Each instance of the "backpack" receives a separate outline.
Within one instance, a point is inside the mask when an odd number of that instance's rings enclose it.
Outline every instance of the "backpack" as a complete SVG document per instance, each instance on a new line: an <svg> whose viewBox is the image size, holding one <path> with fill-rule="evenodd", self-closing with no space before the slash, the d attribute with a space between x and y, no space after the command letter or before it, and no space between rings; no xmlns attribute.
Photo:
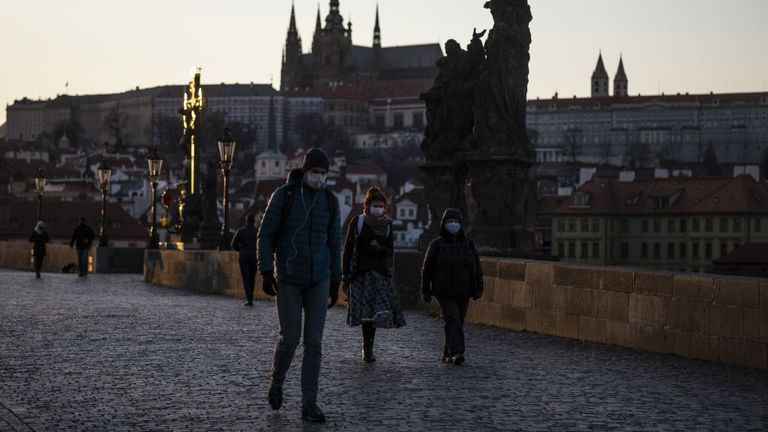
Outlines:
<svg viewBox="0 0 768 432"><path fill-rule="evenodd" d="M289 177L284 190L283 200L281 204L281 217L279 226L276 234L276 238L280 236L284 230L292 208L296 193L302 185L300 179L299 181L293 180ZM338 201L333 193L325 187L324 191L330 212L329 223L327 230L330 232L333 225L334 218L338 216L339 208Z"/></svg>

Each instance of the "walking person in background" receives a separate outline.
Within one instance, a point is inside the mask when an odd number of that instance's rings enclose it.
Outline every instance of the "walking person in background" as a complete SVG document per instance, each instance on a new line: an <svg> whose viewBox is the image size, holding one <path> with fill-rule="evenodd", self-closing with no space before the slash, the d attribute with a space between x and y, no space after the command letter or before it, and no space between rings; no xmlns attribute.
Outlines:
<svg viewBox="0 0 768 432"><path fill-rule="evenodd" d="M302 176L292 173L287 184L277 189L269 201L258 235L258 266L264 282L263 290L267 295L277 296L277 305L280 328L279 339L274 351L272 375L268 395L269 405L275 410L281 409L283 401L283 385L302 333L304 348L301 376L302 400L302 420L321 424L326 421L326 416L317 405L323 333L328 307L336 304L341 277L341 243L339 206L337 198L325 185L330 163L326 154L321 149L312 149L305 156ZM302 311L305 317L302 328Z"/></svg>
<svg viewBox="0 0 768 432"><path fill-rule="evenodd" d="M70 242L70 248L75 248L77 252L77 259L80 278L88 275L88 259L89 251L92 245L95 235L94 231L86 224L86 220L83 216L80 220L79 225L75 228Z"/></svg>
<svg viewBox="0 0 768 432"><path fill-rule="evenodd" d="M394 243L392 229L393 220L386 215L388 200L379 188L371 188L366 192L364 213L351 220L348 228L343 256L343 284L347 300L348 315L346 323L350 326L362 326L362 358L365 363L372 363L376 361L373 351L373 347L376 328L397 328L405 325L405 319L394 288L393 273Z"/></svg>
<svg viewBox="0 0 768 432"><path fill-rule="evenodd" d="M442 218L440 229L440 236L430 243L424 261L422 271L422 290L423 300L429 304L432 296L436 296L441 307L444 320L445 342L443 348L442 361L459 366L464 362L465 344L463 328L470 298L477 300L482 296L484 288L482 268L479 255L472 241L465 236L462 213L456 209L447 209Z"/></svg>
<svg viewBox="0 0 768 432"><path fill-rule="evenodd" d="M239 264L245 293L246 301L245 306L253 307L253 300L255 284L255 279L257 271L257 261L256 246L258 230L255 227L255 214L248 214L246 217L246 222L245 226L238 230L233 239L231 245L233 250L239 252Z"/></svg>
<svg viewBox="0 0 768 432"><path fill-rule="evenodd" d="M41 278L41 270L43 265L43 261L46 254L46 245L50 240L50 238L45 227L45 225L42 221L38 221L34 230L29 239L29 243L33 243L34 266L37 280Z"/></svg>

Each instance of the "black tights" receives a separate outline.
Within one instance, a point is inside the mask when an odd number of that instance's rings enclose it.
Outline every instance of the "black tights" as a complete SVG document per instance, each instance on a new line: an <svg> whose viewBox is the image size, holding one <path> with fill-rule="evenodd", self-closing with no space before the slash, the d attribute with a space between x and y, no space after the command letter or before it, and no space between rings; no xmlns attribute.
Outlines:
<svg viewBox="0 0 768 432"><path fill-rule="evenodd" d="M363 334L364 339L373 339L375 335L376 328L374 327L373 323L367 322L362 324L362 328Z"/></svg>

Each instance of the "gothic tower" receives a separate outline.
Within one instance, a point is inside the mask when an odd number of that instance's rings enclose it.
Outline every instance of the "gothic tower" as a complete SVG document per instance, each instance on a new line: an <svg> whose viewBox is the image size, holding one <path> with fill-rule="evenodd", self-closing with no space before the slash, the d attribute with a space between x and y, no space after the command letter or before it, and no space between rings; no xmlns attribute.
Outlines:
<svg viewBox="0 0 768 432"><path fill-rule="evenodd" d="M614 97L627 97L629 93L628 90L628 79L624 67L623 63L623 59L621 56L617 72L614 79Z"/></svg>
<svg viewBox="0 0 768 432"><path fill-rule="evenodd" d="M303 86L302 43L296 24L295 9L292 4L291 16L284 49L281 74L281 90L285 90Z"/></svg>
<svg viewBox="0 0 768 432"><path fill-rule="evenodd" d="M591 79L591 94L592 98L603 97L609 97L609 77L604 65L602 56L600 53L596 68Z"/></svg>
<svg viewBox="0 0 768 432"><path fill-rule="evenodd" d="M314 68L315 72L314 87L319 88L337 84L345 81L343 74L342 65L344 58L352 43L351 36L351 23L345 29L344 20L339 11L339 0L330 0L330 10L325 19L325 24L316 40L316 47L313 51L315 62Z"/></svg>
<svg viewBox="0 0 768 432"><path fill-rule="evenodd" d="M381 48L381 33L379 15L379 7L377 3L376 10L376 14L374 31L373 42L373 49L377 49Z"/></svg>

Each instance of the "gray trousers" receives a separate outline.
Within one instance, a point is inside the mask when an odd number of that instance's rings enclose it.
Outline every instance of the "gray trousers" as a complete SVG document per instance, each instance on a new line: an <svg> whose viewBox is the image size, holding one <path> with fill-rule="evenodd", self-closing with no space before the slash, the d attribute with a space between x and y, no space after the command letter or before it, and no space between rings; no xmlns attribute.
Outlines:
<svg viewBox="0 0 768 432"><path fill-rule="evenodd" d="M322 353L321 348L328 303L330 281L326 280L305 288L280 283L278 288L277 303L280 328L279 339L274 350L272 377L272 386L282 387L302 333L302 309L304 313L303 338L304 352L301 375L302 403L304 407L314 405L317 400Z"/></svg>

